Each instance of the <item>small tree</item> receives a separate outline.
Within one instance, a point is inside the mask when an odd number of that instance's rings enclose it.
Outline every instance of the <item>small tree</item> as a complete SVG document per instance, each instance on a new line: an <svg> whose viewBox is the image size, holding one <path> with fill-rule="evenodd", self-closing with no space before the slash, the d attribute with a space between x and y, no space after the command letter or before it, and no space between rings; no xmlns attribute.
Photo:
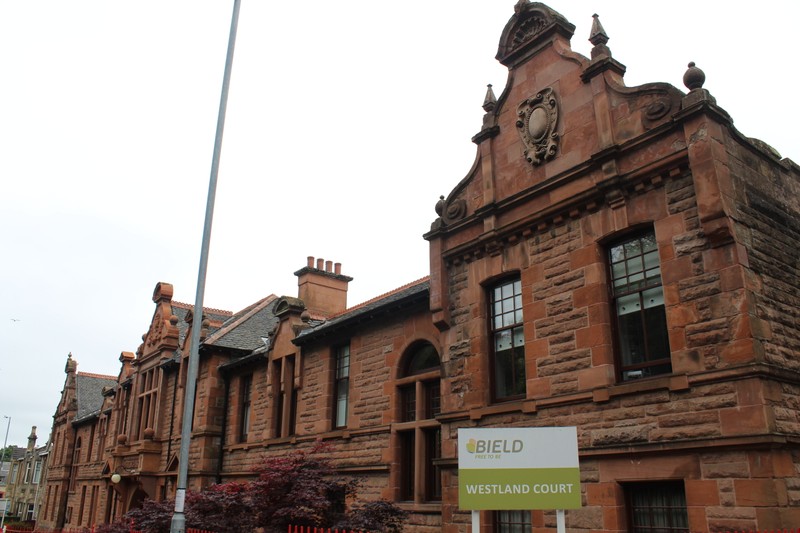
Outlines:
<svg viewBox="0 0 800 533"><path fill-rule="evenodd" d="M213 531L215 533L238 533L252 531L255 527L255 516L250 499L250 489L248 484L240 483L228 483L219 485L215 485L200 493L191 493L187 495L186 508L186 520L189 527Z"/></svg>
<svg viewBox="0 0 800 533"><path fill-rule="evenodd" d="M0 457L4 463L8 463L13 457L13 454L17 446L11 445L13 446L0 447Z"/></svg>
<svg viewBox="0 0 800 533"><path fill-rule="evenodd" d="M128 524L132 521L136 529L149 533L169 533L172 516L174 512L174 500L165 500L161 501L145 500L140 508L130 510L123 522Z"/></svg>
<svg viewBox="0 0 800 533"><path fill-rule="evenodd" d="M96 529L96 533L130 533L132 522L135 529L148 533L169 533L171 521L174 510L174 500L157 501L148 499L143 502L142 507L138 508L132 509L123 517L109 524L100 525Z"/></svg>
<svg viewBox="0 0 800 533"><path fill-rule="evenodd" d="M267 531L284 532L289 525L302 525L311 526L336 523L344 514L346 497L354 495L358 486L356 481L337 478L331 464L322 454L330 447L318 443L309 451L294 451L284 456L266 458L257 470L259 477L248 485L249 499L255 514L255 525Z"/></svg>
<svg viewBox="0 0 800 533"><path fill-rule="evenodd" d="M260 529L266 533L284 533L289 525L330 527L339 524L353 524L352 528L387 533L400 533L406 518L405 513L393 504L383 501L366 503L347 514L345 501L356 494L358 481L338 477L324 453L330 447L320 444L307 451L297 450L280 457L267 457L257 470L258 478L251 482L233 482L215 485L199 493L187 493L185 504L186 527L213 531L217 533L243 533ZM169 533L174 507L174 500L161 501L145 500L141 508L131 510L125 517L114 523L99 527L96 533L128 533L132 520L135 529L148 533Z"/></svg>
<svg viewBox="0 0 800 533"><path fill-rule="evenodd" d="M343 520L336 524L337 529L367 531L375 533L401 533L407 518L407 512L401 509L392 503L384 500L379 500L365 503L352 509Z"/></svg>
<svg viewBox="0 0 800 533"><path fill-rule="evenodd" d="M130 527L130 520L126 524L123 517L123 519L119 519L111 523L99 525L94 529L95 533L129 533L131 528Z"/></svg>

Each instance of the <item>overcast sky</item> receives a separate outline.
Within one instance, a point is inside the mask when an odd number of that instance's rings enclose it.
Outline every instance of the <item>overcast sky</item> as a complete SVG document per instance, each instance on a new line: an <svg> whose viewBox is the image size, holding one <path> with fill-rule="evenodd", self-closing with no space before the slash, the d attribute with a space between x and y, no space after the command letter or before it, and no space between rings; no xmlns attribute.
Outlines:
<svg viewBox="0 0 800 533"><path fill-rule="evenodd" d="M39 445L47 440L64 380L67 354L71 352L83 372L117 375L120 351L136 351L153 315L152 291L160 280L174 284L176 301L194 301L213 144L233 0L7 0L0 3L0 415L12 417L7 444L24 445L33 425L38 426ZM474 161L476 146L469 140L480 128L486 83L501 95L507 72L494 58L501 31L513 12L514 0L286 1L243 0L222 154L204 305L236 312L268 294L297 295L295 272L310 255L342 263L342 273L352 276L348 302L351 306L428 274L428 246L422 237L435 217L434 204L460 181ZM706 72L706 86L744 134L769 142L786 157L800 161L796 130L800 117L795 93L799 1L765 0L758 3L674 1L670 2L554 0L549 4L576 26L572 49L588 57L592 13L599 13L615 58L627 66L626 85L663 81L679 87L689 60ZM4 438L8 419L0 418L0 438Z"/></svg>

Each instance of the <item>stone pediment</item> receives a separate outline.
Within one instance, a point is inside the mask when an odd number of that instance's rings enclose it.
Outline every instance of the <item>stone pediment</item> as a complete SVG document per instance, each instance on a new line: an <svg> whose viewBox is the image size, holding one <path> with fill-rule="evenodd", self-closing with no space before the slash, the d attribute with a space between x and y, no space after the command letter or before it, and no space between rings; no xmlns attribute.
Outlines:
<svg viewBox="0 0 800 533"><path fill-rule="evenodd" d="M681 110L682 91L667 83L652 83L628 88L624 82L625 67L613 58L607 43L609 38L595 14L589 40L594 46L590 59L573 51L570 42L574 28L564 17L544 4L520 0L501 35L497 59L509 68L507 83L501 95L496 99L490 85L483 103L485 113L481 131L472 138L478 147L475 161L467 174L447 196L441 196L435 209L438 216L426 237L430 240L440 233L461 233L465 241L480 235L491 236L522 216L535 220L536 212L547 213L549 218L567 216L583 207L566 204L563 200L569 197L581 199L582 203L596 205L604 196L601 185L620 176L635 165L636 152L647 137L667 137L681 128L673 116ZM677 134L664 143L664 153L682 150ZM558 204L560 213L552 213Z"/></svg>
<svg viewBox="0 0 800 533"><path fill-rule="evenodd" d="M574 32L575 26L569 22L561 15L546 5L538 2L529 2L525 0L520 0L515 7L515 12L506 25L501 36L496 59L501 63L511 68L526 60L527 56L532 53L555 35L560 35L569 40Z"/></svg>
<svg viewBox="0 0 800 533"><path fill-rule="evenodd" d="M168 283L160 282L155 287L152 299L156 306L151 324L147 332L142 337L143 342L139 349L138 354L140 359L167 350L177 350L179 342L178 318L172 308L173 286Z"/></svg>

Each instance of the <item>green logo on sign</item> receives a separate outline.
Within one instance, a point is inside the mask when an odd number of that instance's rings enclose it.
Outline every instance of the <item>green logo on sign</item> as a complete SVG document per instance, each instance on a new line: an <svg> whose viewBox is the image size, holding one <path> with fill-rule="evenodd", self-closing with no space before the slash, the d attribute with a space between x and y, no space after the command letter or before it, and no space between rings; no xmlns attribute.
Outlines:
<svg viewBox="0 0 800 533"><path fill-rule="evenodd" d="M522 451L524 447L522 440L492 439L473 439L467 441L466 448L468 452L476 454L489 454L512 453L518 453Z"/></svg>

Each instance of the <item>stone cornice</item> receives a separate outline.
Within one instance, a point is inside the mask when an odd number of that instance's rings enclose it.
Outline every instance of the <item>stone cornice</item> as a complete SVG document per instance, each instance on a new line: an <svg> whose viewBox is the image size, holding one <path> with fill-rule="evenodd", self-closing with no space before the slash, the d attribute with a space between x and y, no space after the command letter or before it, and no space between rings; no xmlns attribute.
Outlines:
<svg viewBox="0 0 800 533"><path fill-rule="evenodd" d="M641 148L651 145L659 139L681 128L680 122L667 121L624 143L618 144L592 154L589 159L530 188L497 202L481 206L472 213L462 218L445 220L441 217L434 222L430 231L422 236L428 241L454 234L476 224L482 225L485 217L495 215L514 208L527 202L534 197L553 191L602 168L603 164L626 156ZM626 175L625 180L640 178L643 173L652 172L655 167L667 165L674 160L687 158L686 149L675 152L659 160ZM586 202L585 196L593 191L586 191L581 195L577 195L571 205L564 201L560 209L566 213L574 211L575 205ZM469 174L470 176L481 161L477 158ZM447 198L452 202L461 201L454 198ZM549 212L557 208L552 206ZM483 246L478 242L478 248Z"/></svg>
<svg viewBox="0 0 800 533"><path fill-rule="evenodd" d="M744 449L749 450L775 448L784 448L790 443L796 445L800 443L800 439L792 436L775 434L758 434L745 436L701 438L688 440L671 440L660 442L647 442L626 444L621 446L591 447L579 449L580 458L589 459L618 456L657 454L692 451L706 452L711 449L718 451L722 449Z"/></svg>
<svg viewBox="0 0 800 533"><path fill-rule="evenodd" d="M681 151L627 175L608 178L591 188L564 201L552 205L511 225L493 230L463 245L454 247L443 254L447 264L455 264L468 262L486 255L494 255L501 252L504 248L560 225L571 219L577 219L588 213L592 213L606 206L613 206L620 202L624 202L626 197L641 194L662 186L666 179L686 174L687 170L686 151ZM478 216L502 212L528 200L530 196L548 191L563 185L565 180L554 180L538 189L483 208L476 216L462 222L464 226L479 221ZM602 160L605 156L601 153L598 157Z"/></svg>

